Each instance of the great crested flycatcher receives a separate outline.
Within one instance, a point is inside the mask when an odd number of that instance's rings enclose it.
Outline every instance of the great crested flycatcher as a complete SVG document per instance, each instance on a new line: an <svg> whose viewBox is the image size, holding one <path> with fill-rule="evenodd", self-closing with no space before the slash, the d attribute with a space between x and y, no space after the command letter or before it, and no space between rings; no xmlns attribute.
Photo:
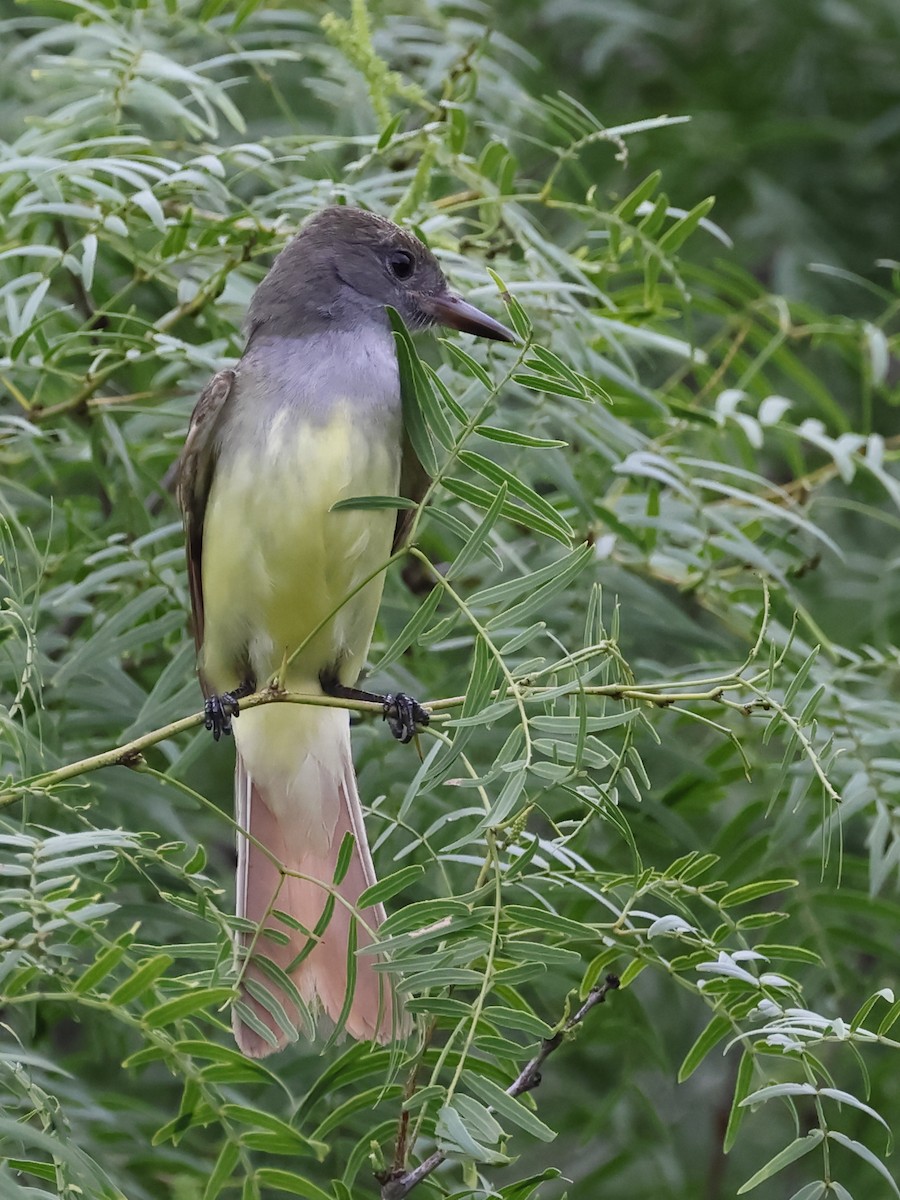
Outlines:
<svg viewBox="0 0 900 1200"><path fill-rule="evenodd" d="M452 293L435 258L419 239L377 214L336 206L316 214L282 252L252 298L246 322L247 346L237 366L214 375L195 407L180 464L177 489L184 516L194 629L209 726L216 737L229 732L241 697L276 677L284 689L351 697L368 652L383 586L382 574L359 586L388 559L403 524L387 509L331 509L338 501L373 495L411 495L424 474L404 441L398 361L385 305L394 307L412 331L438 323L497 340L514 341L511 331ZM346 1004L351 926L356 922L358 946L366 946L385 915L381 904L353 916L360 894L375 882L351 756L348 713L341 708L285 703L253 707L236 723L237 915L256 925L257 934L241 933L238 950L243 959L241 998L232 1022L242 1052L261 1058L290 1040L273 1007L299 1028L301 1016L285 974L310 1009L338 1021ZM344 1027L355 1038L385 1042L405 1029L399 1003L369 954L356 959L355 984ZM395 735L406 741L427 717L414 701L399 696L382 698ZM347 832L354 836L353 854L333 905L329 904L339 849Z"/></svg>

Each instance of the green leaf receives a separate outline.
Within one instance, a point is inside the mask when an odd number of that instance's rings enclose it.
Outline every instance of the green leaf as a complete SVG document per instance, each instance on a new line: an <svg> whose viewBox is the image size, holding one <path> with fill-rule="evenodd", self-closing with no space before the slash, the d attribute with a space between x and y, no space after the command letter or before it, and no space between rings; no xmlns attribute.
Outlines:
<svg viewBox="0 0 900 1200"><path fill-rule="evenodd" d="M816 646L806 658L794 676L784 695L784 707L789 709L804 684L818 656L820 647Z"/></svg>
<svg viewBox="0 0 900 1200"><path fill-rule="evenodd" d="M341 1103L336 1103L331 1106L327 1115L317 1128L314 1135L316 1139L324 1144L323 1139L335 1131L339 1132L347 1128L349 1117L358 1112L369 1112L380 1102L390 1102L395 1105L403 1099L404 1090L401 1085L378 1082L376 1086L368 1089L356 1089L352 1095Z"/></svg>
<svg viewBox="0 0 900 1200"><path fill-rule="evenodd" d="M805 1136L797 1138L769 1161L737 1190L737 1195L743 1195L754 1189L761 1183L769 1179L789 1165L821 1145L825 1136L821 1130L815 1129Z"/></svg>
<svg viewBox="0 0 900 1200"><path fill-rule="evenodd" d="M885 1016L879 1024L877 1031L878 1037L887 1037L896 1022L900 1016L900 1001L896 1001L889 1009Z"/></svg>
<svg viewBox="0 0 900 1200"><path fill-rule="evenodd" d="M243 982L243 989L272 1020L279 1031L289 1041L296 1041L299 1034L288 1015L283 1003L268 983L253 977L246 977ZM251 1006L240 997L233 1002L232 1013L263 1038L268 1045L277 1048L278 1039L275 1033L256 1011L256 1006ZM275 967L275 963L268 963L267 972Z"/></svg>
<svg viewBox="0 0 900 1200"><path fill-rule="evenodd" d="M346 942L345 969L345 993L342 1007L334 1023L334 1027L325 1047L329 1048L336 1043L343 1034L353 1003L356 990L358 974L358 963L356 955L358 944L358 920L353 914L350 919ZM380 1002L386 1004L391 1003L386 997L386 989L382 989Z"/></svg>
<svg viewBox="0 0 900 1200"><path fill-rule="evenodd" d="M152 987L155 982L175 961L173 957L167 954L161 954L142 961L132 975L115 989L110 996L109 1001L112 1006L123 1006L141 995Z"/></svg>
<svg viewBox="0 0 900 1200"><path fill-rule="evenodd" d="M192 989L182 995L151 1008L144 1014L144 1019L151 1028L160 1028L191 1015L195 1015L207 1007L225 1004L233 998L235 992L229 987L207 987Z"/></svg>
<svg viewBox="0 0 900 1200"><path fill-rule="evenodd" d="M886 1120L873 1108L848 1092L830 1087L820 1087L817 1092L820 1096L834 1100L842 1105L847 1105L867 1114L883 1126L888 1134L888 1144L887 1155L891 1153L892 1132Z"/></svg>
<svg viewBox="0 0 900 1200"><path fill-rule="evenodd" d="M748 1095L753 1074L754 1064L754 1056L750 1051L745 1049L742 1054L737 1074L727 1127L723 1141L723 1152L728 1154L734 1145L747 1110L743 1105L744 1098Z"/></svg>
<svg viewBox="0 0 900 1200"><path fill-rule="evenodd" d="M480 987L483 981L483 975L476 970L466 968L444 967L407 975L398 986L404 992L421 992L427 989L451 986L465 986Z"/></svg>
<svg viewBox="0 0 900 1200"><path fill-rule="evenodd" d="M410 1096L403 1099L403 1111L411 1113L419 1111L436 1099L440 1098L446 1094L446 1088L439 1085L428 1085L417 1090Z"/></svg>
<svg viewBox="0 0 900 1200"><path fill-rule="evenodd" d="M768 911L753 914L740 918L736 925L739 930L750 930L764 928L789 920L789 914L775 911Z"/></svg>
<svg viewBox="0 0 900 1200"><path fill-rule="evenodd" d="M504 657L508 656L525 647L532 645L538 637L546 631L548 624L544 621L539 621L522 630L499 647L499 653Z"/></svg>
<svg viewBox="0 0 900 1200"><path fill-rule="evenodd" d="M624 989L629 986L646 967L647 965L646 961L642 959L633 959L628 964L620 976L620 987Z"/></svg>
<svg viewBox="0 0 900 1200"><path fill-rule="evenodd" d="M333 1200L332 1196L308 1180L290 1171L278 1168L267 1167L257 1169L256 1178L260 1185L279 1191L302 1197L306 1200Z"/></svg>
<svg viewBox="0 0 900 1200"><path fill-rule="evenodd" d="M641 715L637 708L630 708L605 716L592 716L584 718L574 717L535 715L530 720L530 724L535 730L554 733L558 735L575 735L582 729L587 733L594 733L620 727L628 724Z"/></svg>
<svg viewBox="0 0 900 1200"><path fill-rule="evenodd" d="M490 1165L502 1165L510 1161L508 1156L477 1141L468 1130L459 1113L450 1105L445 1105L439 1111L435 1132L439 1148L450 1157L468 1157L474 1161Z"/></svg>
<svg viewBox="0 0 900 1200"><path fill-rule="evenodd" d="M287 1152L295 1154L301 1153L312 1154L320 1160L327 1154L328 1146L323 1142L305 1137L302 1133L273 1114L241 1104L228 1103L223 1106L222 1115L229 1120L256 1130L263 1130L279 1136L290 1148Z"/></svg>
<svg viewBox="0 0 900 1200"><path fill-rule="evenodd" d="M347 831L341 841L335 863L332 882L336 885L340 884L346 876L353 858L356 842L355 836Z"/></svg>
<svg viewBox="0 0 900 1200"><path fill-rule="evenodd" d="M184 870L187 875L193 875L202 872L206 865L207 859L205 848L198 843L193 853L184 866Z"/></svg>
<svg viewBox="0 0 900 1200"><path fill-rule="evenodd" d="M649 175L627 196L617 205L613 211L624 222L630 222L636 214L638 209L657 189L661 181L662 175L661 170L655 170Z"/></svg>
<svg viewBox="0 0 900 1200"><path fill-rule="evenodd" d="M467 834L460 842L451 844L448 850L453 850L468 843L473 836L477 836L489 828L501 825L515 809L524 790L528 774L527 770L523 768L510 774L488 811L472 833Z"/></svg>
<svg viewBox="0 0 900 1200"><path fill-rule="evenodd" d="M499 1006L489 1006L484 1009L484 1015L486 1019L497 1025L522 1031L533 1037L541 1039L550 1037L553 1032L552 1027L530 1012L521 1009Z"/></svg>
<svg viewBox="0 0 900 1200"><path fill-rule="evenodd" d="M557 448L569 445L564 441L538 437L502 428L485 425L476 425L474 432L487 439L496 442L530 448Z"/></svg>
<svg viewBox="0 0 900 1200"><path fill-rule="evenodd" d="M799 886L797 879L786 879L765 880L741 886L729 892L719 900L719 906L725 909L752 902L766 896Z"/></svg>
<svg viewBox="0 0 900 1200"><path fill-rule="evenodd" d="M158 200L148 188L132 193L131 202L145 213L157 230L165 232L166 228L166 220L164 212Z"/></svg>
<svg viewBox="0 0 900 1200"><path fill-rule="evenodd" d="M207 1060L226 1067L245 1069L249 1064L261 1081L271 1079L271 1073L260 1061L248 1059L235 1048L207 1040L195 1039L184 1039L176 1042L175 1047L179 1054L186 1055L199 1060Z"/></svg>
<svg viewBox="0 0 900 1200"><path fill-rule="evenodd" d="M510 292L502 278L491 268L491 267L487 267L488 273L495 284L503 300L511 326L520 339L526 343L530 340L533 330L532 324L527 314L515 296Z"/></svg>
<svg viewBox="0 0 900 1200"><path fill-rule="evenodd" d="M508 905L504 915L513 923L529 929L542 929L559 936L582 938L593 936L590 926L536 906L532 908L516 905Z"/></svg>
<svg viewBox="0 0 900 1200"><path fill-rule="evenodd" d="M571 554L555 563L549 568L543 568L526 576L482 590L469 598L469 605L476 611L489 607L503 605L504 609L488 622L489 628L501 622L508 627L516 624L567 589L594 558L594 548L586 545L577 548ZM517 603L511 605L511 599L518 599Z"/></svg>
<svg viewBox="0 0 900 1200"><path fill-rule="evenodd" d="M622 955L621 949L616 946L608 946L602 951L590 962L585 970L579 989L579 995L582 1000L586 999L591 990L596 986L601 974L605 974L608 970Z"/></svg>
<svg viewBox="0 0 900 1200"><path fill-rule="evenodd" d="M335 512L349 510L357 511L410 510L418 507L417 503L402 496L377 495L369 495L350 498L338 501L331 506L329 512Z"/></svg>
<svg viewBox="0 0 900 1200"><path fill-rule="evenodd" d="M715 197L711 196L701 201L691 210L672 225L659 240L658 247L660 252L669 255L675 253L684 243L715 205Z"/></svg>
<svg viewBox="0 0 900 1200"><path fill-rule="evenodd" d="M466 1085L482 1100L491 1106L501 1119L505 1118L541 1141L550 1142L558 1135L528 1109L491 1080L472 1071L464 1071L462 1077Z"/></svg>
<svg viewBox="0 0 900 1200"><path fill-rule="evenodd" d="M472 913L470 907L462 900L436 898L407 905L390 914L380 929L381 937L392 936L415 931L418 936L422 930L445 918L480 921L487 910Z"/></svg>
<svg viewBox="0 0 900 1200"><path fill-rule="evenodd" d="M503 507L503 515L514 522L559 541L568 546L571 540L560 524L559 518L551 521L534 511L508 501ZM443 481L443 487L453 495L479 508L490 509L497 493L465 481L447 477Z"/></svg>
<svg viewBox="0 0 900 1200"><path fill-rule="evenodd" d="M549 524L555 525L566 538L573 538L574 530L548 501L510 472L478 453L472 451L462 450L457 457L461 463L498 486L505 484L511 494L542 515Z"/></svg>
<svg viewBox="0 0 900 1200"><path fill-rule="evenodd" d="M530 390L545 394L577 399L581 400L585 399L584 389L562 381L556 377L544 374L518 372L512 375L512 381L520 386Z"/></svg>
<svg viewBox="0 0 900 1200"><path fill-rule="evenodd" d="M766 1086L747 1096L742 1103L746 1107L777 1097L792 1096L813 1096L817 1094L817 1087L810 1083L786 1082L778 1084Z"/></svg>
<svg viewBox="0 0 900 1200"><path fill-rule="evenodd" d="M877 991L867 998L857 1011L851 1022L851 1029L854 1031L863 1025L868 1015L880 1000L884 1000L893 1005L894 999L894 994L892 990L887 988L882 988Z"/></svg>
<svg viewBox="0 0 900 1200"><path fill-rule="evenodd" d="M391 898L401 891L405 890L408 885L423 875L425 871L424 865L417 864L404 867L379 881L362 892L357 903L361 910Z"/></svg>
<svg viewBox="0 0 900 1200"><path fill-rule="evenodd" d="M231 1177L240 1156L239 1148L237 1144L227 1140L223 1145L203 1192L202 1200L215 1200Z"/></svg>
<svg viewBox="0 0 900 1200"><path fill-rule="evenodd" d="M438 372L426 363L421 363L432 385L440 393L441 401L462 426L468 425L469 417L466 411L454 397Z"/></svg>
<svg viewBox="0 0 900 1200"><path fill-rule="evenodd" d="M37 1160L33 1160L14 1158L6 1158L6 1164L11 1171L24 1173L51 1182L56 1182L57 1176L57 1168L55 1164L41 1162ZM50 1193L41 1193L40 1195L50 1196Z"/></svg>
<svg viewBox="0 0 900 1200"><path fill-rule="evenodd" d="M97 1196L115 1195L117 1190L97 1162L78 1146L73 1139L63 1139L35 1127L27 1122L0 1115L0 1144L12 1147L21 1145L34 1147L53 1159L58 1160L70 1167L75 1176Z"/></svg>
<svg viewBox="0 0 900 1200"><path fill-rule="evenodd" d="M900 1188L886 1167L877 1156L864 1145L834 1130L830 1130L827 1135L830 1140L850 1151L877 1171L888 1184L894 1195L900 1197Z"/></svg>
<svg viewBox="0 0 900 1200"><path fill-rule="evenodd" d="M394 663L414 644L430 622L443 596L443 590L436 586L428 595L381 657L373 667L373 672L381 672Z"/></svg>
<svg viewBox="0 0 900 1200"><path fill-rule="evenodd" d="M500 488L485 516L471 535L461 551L450 565L444 577L449 581L463 573L476 560L506 505L507 488L504 483Z"/></svg>
<svg viewBox="0 0 900 1200"><path fill-rule="evenodd" d="M685 1056L678 1073L678 1082L681 1083L687 1080L701 1064L713 1048L732 1031L733 1027L732 1023L726 1016L714 1015L695 1041Z"/></svg>
<svg viewBox="0 0 900 1200"><path fill-rule="evenodd" d="M489 392L493 392L493 383L487 371L470 355L459 346L455 341L442 339L442 344L447 350L451 356L462 368L463 373L477 379Z"/></svg>
<svg viewBox="0 0 900 1200"><path fill-rule="evenodd" d="M406 113L402 110L395 114L391 120L387 122L382 131L376 144L376 149L379 153L388 147L406 117Z"/></svg>
<svg viewBox="0 0 900 1200"><path fill-rule="evenodd" d="M552 352L545 346L536 343L532 347L532 358L527 360L525 365L538 372L551 375L567 382L585 398L591 393L602 395L602 391L592 379L575 371L560 357Z"/></svg>
<svg viewBox="0 0 900 1200"><path fill-rule="evenodd" d="M78 994L83 995L93 990L118 964L122 959L133 941L136 933L136 926L130 931L117 939L116 943L102 951L91 965L83 973L75 983L73 989ZM163 972L172 961L168 964L164 964L161 969Z"/></svg>
<svg viewBox="0 0 900 1200"><path fill-rule="evenodd" d="M417 388L419 374L417 354L400 315L388 306L387 311L396 344L400 376L404 430L425 472L430 476L437 475L439 467L433 436L421 404Z"/></svg>
<svg viewBox="0 0 900 1200"><path fill-rule="evenodd" d="M497 1194L500 1200L531 1200L536 1197L542 1183L552 1180L561 1178L561 1172L553 1168L548 1168L542 1172L503 1186ZM456 1197L455 1200L463 1200L463 1197Z"/></svg>
<svg viewBox="0 0 900 1200"><path fill-rule="evenodd" d="M468 124L466 114L463 108L444 102L444 109L447 115L449 145L453 154L462 154L465 146L468 128Z"/></svg>
<svg viewBox="0 0 900 1200"><path fill-rule="evenodd" d="M823 1200L829 1190L828 1186L822 1181L811 1181L794 1193L790 1200ZM840 1196L832 1183L832 1189L834 1189L834 1194L840 1200Z"/></svg>
<svg viewBox="0 0 900 1200"><path fill-rule="evenodd" d="M823 961L820 955L814 951L801 946L794 946L782 944L758 943L755 947L756 951L771 960L778 959L785 961L800 962L808 965L821 966Z"/></svg>
<svg viewBox="0 0 900 1200"><path fill-rule="evenodd" d="M471 1005L448 997L433 996L435 997L421 997L408 1000L405 1007L410 1013L425 1013L439 1017L445 1017L454 1021L471 1019Z"/></svg>
<svg viewBox="0 0 900 1200"><path fill-rule="evenodd" d="M407 333L405 351L409 358L409 366L417 403L429 430L436 440L448 450L454 447L456 438L443 407L436 394L432 381L433 377L421 361Z"/></svg>
<svg viewBox="0 0 900 1200"><path fill-rule="evenodd" d="M666 876L670 878L676 878L686 882L697 878L705 874L720 860L716 854L703 854L698 851L693 851L670 864L666 871Z"/></svg>

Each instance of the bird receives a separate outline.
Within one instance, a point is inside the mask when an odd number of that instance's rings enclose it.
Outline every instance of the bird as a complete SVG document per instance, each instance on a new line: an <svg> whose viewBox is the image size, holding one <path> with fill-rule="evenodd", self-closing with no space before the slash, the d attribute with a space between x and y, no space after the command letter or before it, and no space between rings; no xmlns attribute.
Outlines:
<svg viewBox="0 0 900 1200"><path fill-rule="evenodd" d="M267 684L313 696L376 698L355 688L366 661L383 589L383 566L405 533L404 511L335 505L365 495L421 499L427 479L403 431L399 360L387 309L392 306L413 333L438 324L507 343L517 340L509 329L452 292L436 257L414 233L371 211L338 204L315 213L278 255L247 306L243 356L211 379L196 403L177 468L177 493L183 516L192 618L207 725L216 740L233 732L235 744L235 808L237 832L236 947L240 981L231 1020L237 1045L250 1058L264 1057L329 1021L357 1040L385 1043L407 1034L407 1018L374 953L355 956L355 950L372 945L386 913L380 903L358 910L359 896L376 882L352 760L348 709L324 704L271 703L240 710L240 700ZM394 735L407 742L429 716L411 697L379 696ZM337 856L352 834L349 865L336 883Z"/></svg>

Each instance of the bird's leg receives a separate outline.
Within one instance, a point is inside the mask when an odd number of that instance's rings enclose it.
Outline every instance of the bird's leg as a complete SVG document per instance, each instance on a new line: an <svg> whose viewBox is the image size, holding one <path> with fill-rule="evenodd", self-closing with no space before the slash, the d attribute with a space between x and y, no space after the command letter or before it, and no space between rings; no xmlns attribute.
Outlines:
<svg viewBox="0 0 900 1200"><path fill-rule="evenodd" d="M205 729L212 731L214 740L218 741L222 735L228 736L232 735L232 719L237 718L240 712L239 701L257 690L255 680L248 677L234 690L209 696L205 702Z"/></svg>
<svg viewBox="0 0 900 1200"><path fill-rule="evenodd" d="M323 674L320 679L323 690L327 695L337 698L380 704L383 711L383 719L387 721L394 737L404 744L410 743L418 728L427 726L430 722L430 715L417 701L404 693L388 694L377 694L344 685L332 674Z"/></svg>

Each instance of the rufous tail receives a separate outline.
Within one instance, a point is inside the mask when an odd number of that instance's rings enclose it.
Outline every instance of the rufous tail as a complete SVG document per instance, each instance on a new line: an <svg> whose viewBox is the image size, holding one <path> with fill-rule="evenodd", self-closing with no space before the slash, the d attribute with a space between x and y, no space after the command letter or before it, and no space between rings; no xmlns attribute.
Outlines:
<svg viewBox="0 0 900 1200"><path fill-rule="evenodd" d="M370 944L385 915L381 904L358 911L358 898L375 880L352 763L348 716L343 710L285 705L261 706L243 713L234 727L238 751L235 780L238 841L237 915L255 924L258 933L239 933L236 948L241 970L240 996L233 1013L233 1031L240 1050L257 1059L282 1048L309 1024L297 999L314 1018L321 1012L357 1039L384 1042L406 1035L407 1027L388 974L375 970L378 956L353 952ZM334 882L340 849L348 832L355 839L349 865L339 884Z"/></svg>

